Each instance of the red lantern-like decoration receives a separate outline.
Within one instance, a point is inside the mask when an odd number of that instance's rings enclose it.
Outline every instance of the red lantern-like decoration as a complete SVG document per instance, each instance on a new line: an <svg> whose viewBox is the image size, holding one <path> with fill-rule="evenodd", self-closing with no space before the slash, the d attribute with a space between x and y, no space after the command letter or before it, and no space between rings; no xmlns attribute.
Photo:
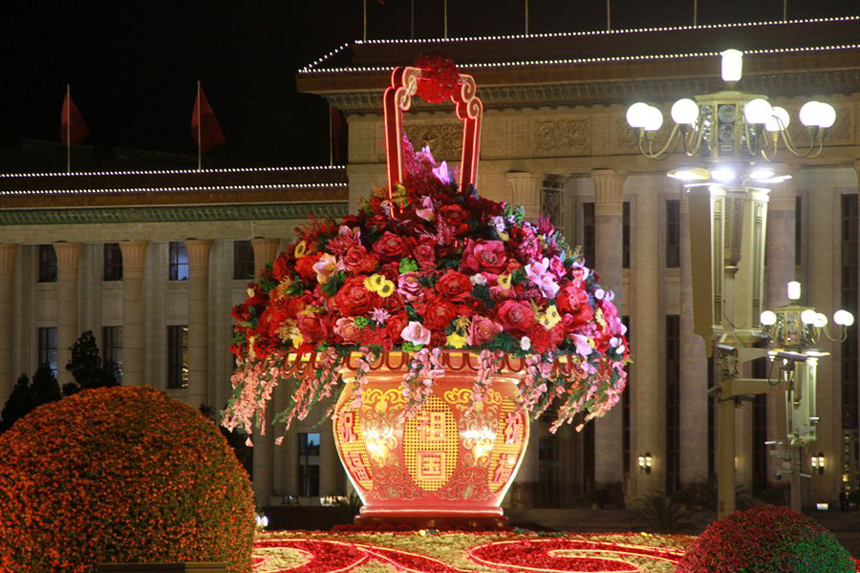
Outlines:
<svg viewBox="0 0 860 573"><path fill-rule="evenodd" d="M516 405L519 362L512 367L508 363L495 378L483 401L473 404L471 397L478 366L475 355L448 352L445 356L446 373L434 382L432 394L419 412L409 417L403 416L405 401L400 388L408 358L400 353L386 354L371 366L359 406L352 401L356 374L353 368L345 367L341 375L348 383L337 405L333 419L335 440L341 460L364 505L356 522L363 525L409 524L427 527L450 525L475 528L499 527L506 523L500 504L523 459L529 435L529 421L526 413Z"/></svg>

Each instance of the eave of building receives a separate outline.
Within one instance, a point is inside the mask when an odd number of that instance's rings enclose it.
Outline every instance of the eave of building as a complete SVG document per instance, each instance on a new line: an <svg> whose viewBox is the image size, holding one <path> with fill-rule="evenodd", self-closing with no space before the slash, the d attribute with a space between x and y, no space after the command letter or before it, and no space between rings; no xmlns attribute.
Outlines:
<svg viewBox="0 0 860 573"><path fill-rule="evenodd" d="M479 87L479 94L487 108L583 105L629 103L635 99L665 100L724 89L720 79L718 51L733 46L745 51L743 79L737 89L779 97L815 93L852 93L860 90L860 17L807 22L752 24L721 28L690 28L609 34L457 40L440 43L400 41L355 42L331 57L304 69L298 75L299 90L324 96L334 105L351 113L380 113L382 92L390 83L390 70L397 65L407 65L425 51L443 51L457 62L462 72L473 74ZM434 109L416 99L416 107Z"/></svg>
<svg viewBox="0 0 860 573"><path fill-rule="evenodd" d="M121 223L304 219L311 217L340 217L347 213L349 192L345 169L341 167L271 168L159 171L23 174L0 174L0 225L88 224Z"/></svg>

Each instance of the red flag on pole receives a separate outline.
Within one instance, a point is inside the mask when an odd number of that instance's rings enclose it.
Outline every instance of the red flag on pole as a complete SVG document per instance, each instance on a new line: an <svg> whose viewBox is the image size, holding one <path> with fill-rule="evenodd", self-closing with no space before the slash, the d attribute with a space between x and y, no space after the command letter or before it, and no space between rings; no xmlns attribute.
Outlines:
<svg viewBox="0 0 860 573"><path fill-rule="evenodd" d="M198 82L198 92L193 111L191 122L191 132L192 136L197 143L201 153L207 153L225 141L223 133L219 123L210 104Z"/></svg>
<svg viewBox="0 0 860 573"><path fill-rule="evenodd" d="M89 129L78 109L72 100L70 95L70 91L67 87L67 92L64 99L61 115L61 131L60 136L62 141L68 145L76 144L89 135Z"/></svg>

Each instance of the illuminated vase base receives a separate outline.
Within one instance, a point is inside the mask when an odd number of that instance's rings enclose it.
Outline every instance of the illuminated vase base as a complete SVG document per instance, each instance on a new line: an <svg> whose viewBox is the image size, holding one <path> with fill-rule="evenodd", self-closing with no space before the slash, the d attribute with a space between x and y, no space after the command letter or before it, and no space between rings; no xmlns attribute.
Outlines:
<svg viewBox="0 0 860 573"><path fill-rule="evenodd" d="M470 408L474 373L467 368L460 372L447 371L445 376L436 379L432 394L421 411L407 419L400 415L405 404L401 391L402 371L384 367L368 372L369 381L363 392L361 406L353 405L353 375L345 371L344 376L348 383L337 405L333 419L335 439L342 464L364 504L355 523L362 526L409 526L420 528L494 529L507 525L500 504L522 461L529 434L528 416L516 406L517 374L503 374L496 377L482 405Z"/></svg>

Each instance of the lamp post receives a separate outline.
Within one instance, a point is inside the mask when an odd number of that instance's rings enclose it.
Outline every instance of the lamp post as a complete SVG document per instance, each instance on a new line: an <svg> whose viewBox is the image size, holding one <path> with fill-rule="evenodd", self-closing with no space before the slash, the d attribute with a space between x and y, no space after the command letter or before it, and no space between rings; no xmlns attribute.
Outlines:
<svg viewBox="0 0 860 573"><path fill-rule="evenodd" d="M845 310L837 310L833 315L833 321L837 327L832 333L825 315L814 308L800 305L801 284L794 281L788 284L788 296L790 303L772 310L764 310L760 316L763 337L767 339L769 348L768 355L775 364L780 364L779 377L785 385L787 446L780 475L789 475L792 510L800 511L802 506L800 480L804 475L801 470L803 448L817 440L817 427L819 420L816 405L818 360L830 354L819 350L824 337L834 342L841 343L847 338L847 330L854 322L853 314ZM812 470L822 474L824 470L824 454L820 453L811 457Z"/></svg>
<svg viewBox="0 0 860 573"><path fill-rule="evenodd" d="M737 50L722 51L721 77L727 83L726 90L677 100L670 110L674 125L665 142L657 143L657 133L663 124L663 115L657 107L639 101L628 108L627 120L631 128L638 130L638 148L644 156L657 160L674 155L689 158L690 164L672 168L667 175L683 182L690 196L690 227L700 231L690 234L693 284L694 332L704 338L709 356L718 355L719 381L708 391L718 402L718 518L735 510L735 464L734 411L741 397L750 394L787 391L792 387L792 379L775 381L739 377L744 362L767 355L767 350L752 347L763 335L760 317L764 304L764 260L768 197L769 189L761 185L778 183L791 177L772 162L783 149L799 157L815 158L822 152L824 138L837 117L831 105L816 101L807 102L800 108L799 121L808 128L809 142L805 147L796 143L788 129L791 119L786 109L771 105L765 95L747 93L733 89L742 76L743 54Z"/></svg>

